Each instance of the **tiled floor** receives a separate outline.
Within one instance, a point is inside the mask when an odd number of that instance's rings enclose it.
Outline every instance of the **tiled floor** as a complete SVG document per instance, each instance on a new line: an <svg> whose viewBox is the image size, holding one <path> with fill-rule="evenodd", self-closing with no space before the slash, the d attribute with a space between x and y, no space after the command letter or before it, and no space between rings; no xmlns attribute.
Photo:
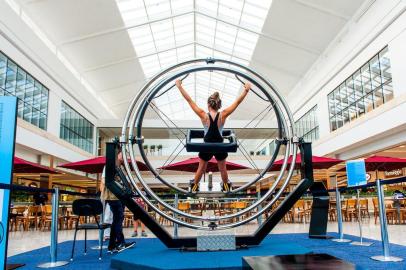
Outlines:
<svg viewBox="0 0 406 270"><path fill-rule="evenodd" d="M49 246L50 242L50 232L48 231L43 232L39 231L30 231L26 232L11 232L9 235L8 256L11 256L42 247ZM297 223L293 224L289 223L279 223L272 232L272 234L290 233L308 233L309 224ZM388 225L390 243L406 245L406 237L398 237L406 235L406 225ZM363 233L364 237L372 239L380 240L380 229L379 224L375 225L373 219L364 221L363 226ZM343 222L344 234L359 235L358 223L354 222ZM236 234L245 234L253 232L257 227L256 222L236 228L235 231ZM73 231L61 230L58 235L58 242L62 242L73 239ZM182 236L195 235L199 232L185 228L179 228L179 235ZM328 232L337 232L337 222L331 222L328 226ZM88 235L88 239L97 239L98 235L96 231L89 231ZM130 237L132 232L132 228L126 228L124 231L126 237ZM78 233L78 239L83 239L84 237L83 232ZM172 234L173 230L173 227L166 227ZM148 232L150 238L155 236Z"/></svg>

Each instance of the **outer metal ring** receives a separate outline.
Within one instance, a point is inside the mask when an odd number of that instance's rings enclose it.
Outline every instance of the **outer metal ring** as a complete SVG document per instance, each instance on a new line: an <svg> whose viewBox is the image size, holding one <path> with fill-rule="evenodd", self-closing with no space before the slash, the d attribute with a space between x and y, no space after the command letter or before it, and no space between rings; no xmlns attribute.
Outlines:
<svg viewBox="0 0 406 270"><path fill-rule="evenodd" d="M129 118L132 113L138 98L142 96L148 87L150 87L155 80L166 73L181 66L198 62L205 61L204 59L197 59L178 64L160 73L147 83L133 100L127 113L122 130L122 137L126 139L126 133ZM286 121L283 121L285 130L290 138L293 133L293 119L289 110L281 96L270 83L266 81L263 77L249 69L233 62L221 60L215 60L219 62L230 64L240 67L252 73L256 76L260 78L276 93L284 108L291 125L287 125ZM222 218L204 218L198 217L184 213L168 205L164 206L169 206L168 208L177 214L191 218L210 221L214 221L222 219L229 219L243 214L255 208L272 194L273 190L271 189L264 197L255 204L233 215L225 216ZM276 195L269 204L256 214L245 220L231 224L220 226L217 228L230 228L249 221L257 217L269 208L278 198L291 177L294 166L291 166L286 180L280 191ZM174 218L161 211L144 196L137 186L133 183L133 185L146 202L156 211L163 216L172 221L191 228L200 229L207 229L206 227L193 225ZM157 201L162 202L149 188L144 182L136 165L134 153L132 147L129 148L133 166L136 172L137 177L148 193L152 193ZM284 164L282 170L283 173L286 168L288 155L285 155ZM293 145L293 157L296 157L297 150L296 145ZM128 173L129 171L129 164L125 158L125 166ZM130 133L133 130L134 124L133 120L131 123ZM287 153L290 153L290 141L287 147ZM239 74L247 79L252 79L243 74ZM280 180L274 182L275 188ZM123 151L125 154L126 148L124 145ZM132 182L134 182L134 180L129 173ZM280 176L284 174L281 172Z"/></svg>

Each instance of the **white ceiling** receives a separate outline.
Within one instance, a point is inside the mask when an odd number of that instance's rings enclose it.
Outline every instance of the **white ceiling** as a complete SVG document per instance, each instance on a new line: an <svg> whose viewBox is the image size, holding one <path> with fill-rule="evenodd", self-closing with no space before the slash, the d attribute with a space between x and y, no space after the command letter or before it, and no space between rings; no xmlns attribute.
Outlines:
<svg viewBox="0 0 406 270"><path fill-rule="evenodd" d="M120 118L124 116L129 102L144 82L146 77L129 34L130 22L123 19L115 0L17 0L21 7L57 48L105 101ZM221 23L241 29L246 28L259 37L253 54L248 64L263 73L286 95L290 92L365 0L273 0L261 31L243 22L235 21L234 16L228 17L220 12L213 14L204 9L204 0L183 0L184 9L156 14L146 22L162 19L171 15L184 13L202 17L211 16L213 20L219 19ZM251 95L234 116L237 119L250 119L263 108L253 105L258 101ZM198 51L214 52L200 37L196 37L188 46L192 48L194 56L198 56ZM153 4L157 1L145 0L146 5ZM215 48L215 54L220 54L221 46ZM180 3L180 0L171 0L174 2ZM201 27L194 24L192 28ZM239 92L236 88L234 96ZM131 22L136 24L141 22Z"/></svg>

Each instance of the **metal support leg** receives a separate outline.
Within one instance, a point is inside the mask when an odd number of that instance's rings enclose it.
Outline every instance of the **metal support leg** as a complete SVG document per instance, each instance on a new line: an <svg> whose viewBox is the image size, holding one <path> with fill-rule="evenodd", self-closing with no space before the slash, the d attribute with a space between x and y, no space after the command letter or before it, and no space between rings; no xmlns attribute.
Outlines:
<svg viewBox="0 0 406 270"><path fill-rule="evenodd" d="M377 179L376 182L377 186L378 200L379 212L379 216L381 232L381 238L383 249L383 256L381 255L376 256L372 256L371 259L379 261L390 262L398 262L403 261L403 258L392 256L390 256L389 247L389 241L387 227L386 213L385 209L384 196L383 188L381 184L379 179Z"/></svg>
<svg viewBox="0 0 406 270"><path fill-rule="evenodd" d="M358 216L358 222L360 234L360 241L355 241L349 244L352 244L350 245L365 246L370 246L374 243L370 242L363 242L362 225L361 209L360 204L359 198L360 194L360 189L357 189L357 198Z"/></svg>
<svg viewBox="0 0 406 270"><path fill-rule="evenodd" d="M178 236L178 224L176 223L174 223L174 238L177 238ZM178 195L176 192L174 200L174 206L177 210L178 206ZM176 213L174 213L174 217L176 218Z"/></svg>
<svg viewBox="0 0 406 270"><path fill-rule="evenodd" d="M259 217L258 215L257 222L258 220L258 225L261 225L262 223L262 215L260 215ZM259 200L261 197L260 191L258 191L257 194L257 199ZM261 211L262 210L262 206L261 203L258 207L257 211Z"/></svg>
<svg viewBox="0 0 406 270"><path fill-rule="evenodd" d="M58 233L58 225L59 195L59 189L55 187L54 191L55 190L52 196L52 215L51 232L51 236L50 253L51 261L47 263L44 263L37 266L40 268L52 268L61 266L65 265L69 263L68 261L58 261L57 258Z"/></svg>
<svg viewBox="0 0 406 270"><path fill-rule="evenodd" d="M352 241L348 239L344 239L342 221L342 214L341 209L342 211L341 204L341 195L339 189L338 190L337 177L336 180L336 206L337 216L338 230L339 238L337 239L332 239L332 241L343 243L350 242Z"/></svg>
<svg viewBox="0 0 406 270"><path fill-rule="evenodd" d="M92 250L99 250L104 248L105 249L108 247L105 245L103 245L104 231L105 230L99 230L99 234L98 245L94 246L91 247ZM103 211L100 217L100 223L103 224L104 222L104 211Z"/></svg>
<svg viewBox="0 0 406 270"><path fill-rule="evenodd" d="M85 230L85 236L84 251L84 255L87 255L87 231L85 228L84 232Z"/></svg>

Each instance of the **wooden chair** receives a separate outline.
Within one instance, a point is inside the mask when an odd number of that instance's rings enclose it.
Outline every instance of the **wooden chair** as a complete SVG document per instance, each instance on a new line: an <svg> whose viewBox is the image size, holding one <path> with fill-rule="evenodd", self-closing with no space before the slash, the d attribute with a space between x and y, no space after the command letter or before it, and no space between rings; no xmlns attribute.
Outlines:
<svg viewBox="0 0 406 270"><path fill-rule="evenodd" d="M18 225L17 227L18 222L17 221L18 217L23 217L25 212L27 208L27 206L15 206L12 210L10 214L10 222L9 227L10 231L17 231Z"/></svg>
<svg viewBox="0 0 406 270"><path fill-rule="evenodd" d="M293 211L293 218L297 217L300 222L306 222L307 213L306 202L303 200L299 200L294 204Z"/></svg>
<svg viewBox="0 0 406 270"><path fill-rule="evenodd" d="M397 209L393 208L392 202L388 201L385 201L385 208L386 216L388 223L394 224L394 223L396 219L396 210ZM374 209L374 214L375 224L377 224L378 216L379 218L379 212L378 199L379 198L375 197L373 199L372 197Z"/></svg>
<svg viewBox="0 0 406 270"><path fill-rule="evenodd" d="M356 199L348 199L346 202L346 207L344 213L344 214L346 221L352 221L352 218L356 219L358 218L358 214L357 201Z"/></svg>
<svg viewBox="0 0 406 270"><path fill-rule="evenodd" d="M393 201L386 201L385 199L385 210L388 223L389 224L395 224L396 222L397 217L397 213L396 208L393 207Z"/></svg>
<svg viewBox="0 0 406 270"><path fill-rule="evenodd" d="M134 218L134 214L131 212L126 208L125 209L124 214L123 227L127 227L128 229L128 227L132 226Z"/></svg>
<svg viewBox="0 0 406 270"><path fill-rule="evenodd" d="M329 208L328 213L330 222L331 221L337 221L337 210L336 206L337 206L335 201L330 201L329 204Z"/></svg>
<svg viewBox="0 0 406 270"><path fill-rule="evenodd" d="M43 232L47 226L48 230L49 229L51 228L52 220L52 205L43 205L45 206L41 206L41 211L40 228ZM59 221L59 226L61 226L61 225Z"/></svg>
<svg viewBox="0 0 406 270"><path fill-rule="evenodd" d="M40 208L39 206L29 206L26 211L25 210L23 216L17 216L16 220L17 226L18 227L20 227L22 225L25 231L28 231L32 224L36 230L38 227L39 222L38 215Z"/></svg>
<svg viewBox="0 0 406 270"><path fill-rule="evenodd" d="M368 202L368 199L367 198L363 198L359 200L359 205L361 213L361 217L364 218L368 217L369 218L370 218Z"/></svg>
<svg viewBox="0 0 406 270"><path fill-rule="evenodd" d="M236 201L231 204L233 214L234 213L239 212L247 207L248 203L247 201ZM245 217L249 214L248 213L241 216L234 218L234 221L240 219L240 217L244 218Z"/></svg>
<svg viewBox="0 0 406 270"><path fill-rule="evenodd" d="M406 222L406 208L402 207L400 210L400 218L399 216L401 224L405 224Z"/></svg>
<svg viewBox="0 0 406 270"><path fill-rule="evenodd" d="M169 220L160 215L159 216L158 221L160 225L171 225L173 224L172 221ZM172 212L167 211L166 208L164 208L160 203L158 206L161 211L166 213L167 214L171 216L173 215Z"/></svg>
<svg viewBox="0 0 406 270"><path fill-rule="evenodd" d="M374 197L372 198L374 210L373 215L374 213L374 218L375 224L377 224L377 220L379 216L378 198L376 197Z"/></svg>
<svg viewBox="0 0 406 270"><path fill-rule="evenodd" d="M178 210L182 211L186 213L190 213L190 202L179 202L178 205ZM192 219L184 217L178 217L181 219L187 222L192 222Z"/></svg>
<svg viewBox="0 0 406 270"><path fill-rule="evenodd" d="M214 212L216 216L220 216L229 215L233 213L234 213L234 202L222 202L215 205L215 207ZM228 220L222 220L218 222L221 224L227 223L230 221Z"/></svg>
<svg viewBox="0 0 406 270"><path fill-rule="evenodd" d="M203 203L192 203L194 204L190 204L190 208L189 213L197 216L201 216L203 215L204 205Z"/></svg>
<svg viewBox="0 0 406 270"><path fill-rule="evenodd" d="M79 218L78 216L74 215L71 207L69 208L67 208L65 220L66 224L66 226L68 230L73 229L73 226Z"/></svg>

